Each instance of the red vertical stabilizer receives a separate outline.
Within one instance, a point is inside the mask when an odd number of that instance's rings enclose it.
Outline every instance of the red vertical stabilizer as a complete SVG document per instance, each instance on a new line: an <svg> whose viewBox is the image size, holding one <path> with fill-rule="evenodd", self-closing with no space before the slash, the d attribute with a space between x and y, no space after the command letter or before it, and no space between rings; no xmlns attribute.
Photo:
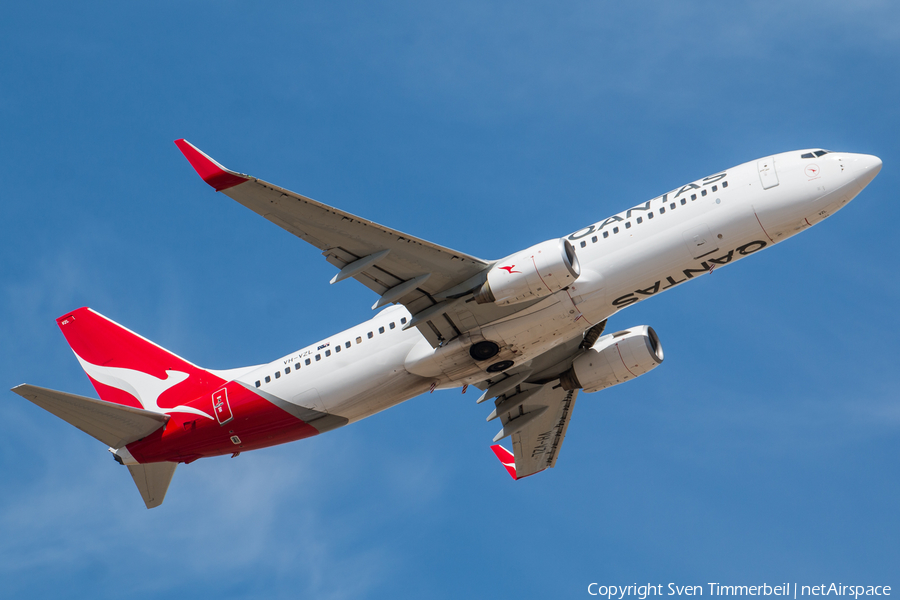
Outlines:
<svg viewBox="0 0 900 600"><path fill-rule="evenodd" d="M185 360L88 308L80 308L56 320L70 346L90 379L101 399L118 404L163 413L222 387L226 382L218 376Z"/></svg>

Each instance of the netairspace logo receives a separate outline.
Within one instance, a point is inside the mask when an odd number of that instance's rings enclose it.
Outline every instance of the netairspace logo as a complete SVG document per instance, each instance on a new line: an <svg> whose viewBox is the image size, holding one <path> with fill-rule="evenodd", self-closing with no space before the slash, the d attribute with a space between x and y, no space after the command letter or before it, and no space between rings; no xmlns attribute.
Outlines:
<svg viewBox="0 0 900 600"><path fill-rule="evenodd" d="M880 585L845 585L838 583L811 585L800 585L796 583L783 583L772 585L765 583L761 585L727 585L716 582L708 583L704 585L679 585L674 583L662 584L635 584L626 586L604 585L595 582L588 585L588 594L592 596L602 596L610 600L623 600L627 597L635 597L639 600L646 600L650 596L773 596L792 597L796 600L799 596L839 596L852 597L857 600L862 596L891 596L891 587Z"/></svg>

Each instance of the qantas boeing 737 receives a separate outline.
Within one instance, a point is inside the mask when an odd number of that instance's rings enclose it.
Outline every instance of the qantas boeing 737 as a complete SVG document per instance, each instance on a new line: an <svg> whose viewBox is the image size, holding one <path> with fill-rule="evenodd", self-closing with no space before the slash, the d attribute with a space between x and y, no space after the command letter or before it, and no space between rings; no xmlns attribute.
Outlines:
<svg viewBox="0 0 900 600"><path fill-rule="evenodd" d="M378 294L372 309L383 309L372 319L266 364L228 370L205 369L177 356L87 307L60 316L57 323L101 399L97 400L25 384L12 390L109 446L115 459L128 467L148 509L161 505L177 464L217 455L231 455L313 436L352 423L431 390L471 385L483 390L478 402L494 400L488 419L499 421L492 449L515 480L555 466L579 390L595 392L643 375L663 362L663 349L652 327L641 326L605 333L607 319L625 308L774 245L827 218L853 199L878 173L883 162L875 156L813 149L782 153L751 161L687 184L562 237L553 238L495 261L486 261L371 222L258 179L228 170L183 139L176 145L207 184L319 249L338 270L331 283L353 278ZM510 436L512 451L496 443Z"/></svg>

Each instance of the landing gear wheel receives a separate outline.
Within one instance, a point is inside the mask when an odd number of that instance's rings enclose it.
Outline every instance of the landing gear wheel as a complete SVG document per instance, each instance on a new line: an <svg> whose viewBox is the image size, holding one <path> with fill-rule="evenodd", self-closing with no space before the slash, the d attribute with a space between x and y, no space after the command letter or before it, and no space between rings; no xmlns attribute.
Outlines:
<svg viewBox="0 0 900 600"><path fill-rule="evenodd" d="M487 372L494 373L503 371L513 366L514 362L509 360L505 360L493 364L487 367Z"/></svg>
<svg viewBox="0 0 900 600"><path fill-rule="evenodd" d="M472 345L469 351L470 355L474 360L479 361L487 360L497 355L500 350L499 345L491 341L481 341Z"/></svg>

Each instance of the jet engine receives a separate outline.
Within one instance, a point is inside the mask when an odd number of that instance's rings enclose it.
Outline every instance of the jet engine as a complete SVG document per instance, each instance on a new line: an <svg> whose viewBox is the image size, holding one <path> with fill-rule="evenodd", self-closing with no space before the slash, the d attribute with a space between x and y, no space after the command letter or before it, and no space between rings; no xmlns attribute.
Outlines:
<svg viewBox="0 0 900 600"><path fill-rule="evenodd" d="M568 390L583 388L585 392L593 392L616 385L644 374L661 364L664 357L663 351L655 331L650 326L640 326L604 336L598 339L591 348L574 360L572 367L561 375L560 380L563 389Z"/></svg>
<svg viewBox="0 0 900 600"><path fill-rule="evenodd" d="M547 296L572 284L580 274L580 266L571 242L564 238L546 241L514 254L498 262L489 270L486 281L476 293L474 297L478 304L493 303L499 305L508 305Z"/></svg>

